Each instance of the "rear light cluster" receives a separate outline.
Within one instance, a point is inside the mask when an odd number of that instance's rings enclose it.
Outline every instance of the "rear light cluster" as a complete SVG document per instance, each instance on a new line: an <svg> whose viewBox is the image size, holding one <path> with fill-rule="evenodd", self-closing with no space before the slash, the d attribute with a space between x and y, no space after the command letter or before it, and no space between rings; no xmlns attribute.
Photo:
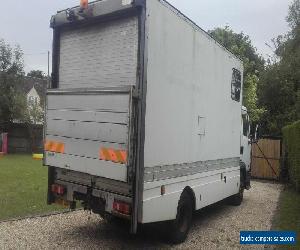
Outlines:
<svg viewBox="0 0 300 250"><path fill-rule="evenodd" d="M56 184L53 184L51 187L51 188L52 193L59 194L57 195L62 195L64 194L66 190L64 186Z"/></svg>
<svg viewBox="0 0 300 250"><path fill-rule="evenodd" d="M121 214L128 215L130 215L131 211L131 209L130 205L124 202L118 201L114 201L113 206L113 210Z"/></svg>

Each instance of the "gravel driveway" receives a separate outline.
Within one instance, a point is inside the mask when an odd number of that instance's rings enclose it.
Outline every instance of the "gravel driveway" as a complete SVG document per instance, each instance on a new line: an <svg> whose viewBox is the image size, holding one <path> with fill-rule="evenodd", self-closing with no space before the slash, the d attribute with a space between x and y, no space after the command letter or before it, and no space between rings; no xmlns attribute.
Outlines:
<svg viewBox="0 0 300 250"><path fill-rule="evenodd" d="M134 237L128 234L129 226L125 223L108 223L102 220L99 216L82 211L78 211L70 213L30 219L0 223L0 249L138 249L145 248L149 249L158 248L193 249L240 249L239 240L239 234L240 230L269 230L271 226L272 217L276 209L279 196L282 186L277 184L259 182L253 181L251 190L245 192L244 201L241 206L237 207L230 206L223 202L197 212L194 218L194 224L190 232L188 240L183 244L176 246L172 246L164 243L163 232L166 228L155 225L150 225L144 226L139 234ZM257 248L263 248L263 246L257 246Z"/></svg>

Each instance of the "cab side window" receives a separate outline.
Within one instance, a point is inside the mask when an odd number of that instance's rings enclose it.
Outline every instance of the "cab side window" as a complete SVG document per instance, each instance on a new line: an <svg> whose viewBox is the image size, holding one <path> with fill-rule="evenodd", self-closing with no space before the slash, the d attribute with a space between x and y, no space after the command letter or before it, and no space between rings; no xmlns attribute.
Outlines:
<svg viewBox="0 0 300 250"><path fill-rule="evenodd" d="M231 88L231 96L232 100L239 102L240 102L241 96L241 72L238 70L234 68L233 69L232 77Z"/></svg>

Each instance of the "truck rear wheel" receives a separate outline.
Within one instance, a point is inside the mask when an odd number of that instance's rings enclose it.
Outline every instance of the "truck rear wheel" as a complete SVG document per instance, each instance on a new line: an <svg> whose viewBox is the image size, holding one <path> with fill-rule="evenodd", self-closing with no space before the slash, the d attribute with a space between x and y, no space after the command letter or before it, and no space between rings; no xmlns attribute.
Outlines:
<svg viewBox="0 0 300 250"><path fill-rule="evenodd" d="M193 213L193 205L192 198L189 194L188 192L183 192L179 201L177 209L177 215L175 220L171 222L170 235L170 239L172 243L177 244L184 242L186 239L191 225Z"/></svg>
<svg viewBox="0 0 300 250"><path fill-rule="evenodd" d="M240 162L241 169L240 170L240 183L239 192L236 194L230 197L229 200L230 204L234 206L240 206L243 200L243 196L245 188L246 178L246 165L242 162Z"/></svg>

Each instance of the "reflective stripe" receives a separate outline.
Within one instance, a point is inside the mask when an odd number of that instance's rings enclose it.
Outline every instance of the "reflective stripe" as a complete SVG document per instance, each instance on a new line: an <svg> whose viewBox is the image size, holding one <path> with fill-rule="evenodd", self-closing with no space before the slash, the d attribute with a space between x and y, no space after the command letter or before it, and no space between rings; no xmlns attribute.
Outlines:
<svg viewBox="0 0 300 250"><path fill-rule="evenodd" d="M120 151L121 154L123 159L124 159L125 162L127 162L127 152L125 151Z"/></svg>
<svg viewBox="0 0 300 250"><path fill-rule="evenodd" d="M115 154L118 160L118 162L126 162L126 159L123 158L121 152L117 150L116 149Z"/></svg>
<svg viewBox="0 0 300 250"><path fill-rule="evenodd" d="M115 162L119 162L115 152L113 149L109 149L109 152L111 161Z"/></svg>
<svg viewBox="0 0 300 250"><path fill-rule="evenodd" d="M44 147L45 151L47 151L59 153L64 153L65 151L65 144L63 143L52 141L46 141Z"/></svg>
<svg viewBox="0 0 300 250"><path fill-rule="evenodd" d="M100 158L100 160L111 161L115 163L127 164L127 152L122 150L111 149L105 148L101 148L99 152Z"/></svg>
<svg viewBox="0 0 300 250"><path fill-rule="evenodd" d="M110 155L107 149L104 148L100 150L100 159L103 160L110 159Z"/></svg>

